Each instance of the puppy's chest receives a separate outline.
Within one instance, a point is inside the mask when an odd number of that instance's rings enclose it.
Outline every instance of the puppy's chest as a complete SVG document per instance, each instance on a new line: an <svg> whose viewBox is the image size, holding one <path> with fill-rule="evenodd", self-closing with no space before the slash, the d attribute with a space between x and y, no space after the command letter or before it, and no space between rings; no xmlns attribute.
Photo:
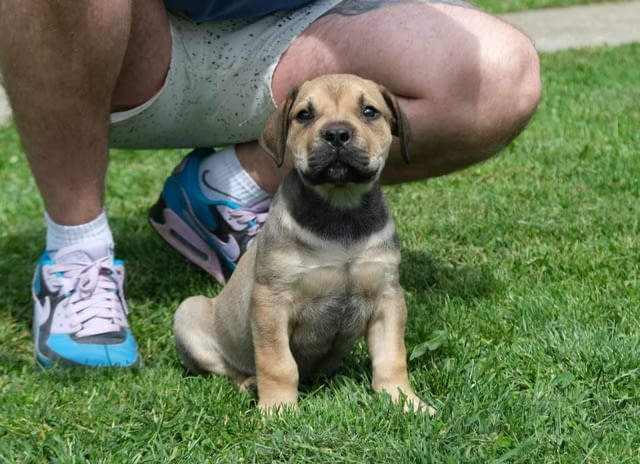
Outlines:
<svg viewBox="0 0 640 464"><path fill-rule="evenodd" d="M301 378L308 378L319 372L331 373L336 369L342 359L351 349L356 340L365 333L369 321L381 307L380 303L386 291L397 282L397 267L393 253L383 252L352 255L337 249L312 255L303 253L294 258L297 264L289 282L289 290L294 303L290 319L290 343L292 352L299 366Z"/></svg>
<svg viewBox="0 0 640 464"><path fill-rule="evenodd" d="M337 248L312 254L302 253L297 256L297 264L290 283L290 290L298 304L296 310L296 319L317 327L328 323L342 327L346 330L359 330L371 315L384 292L397 282L397 259L395 251L369 250L363 253L355 253Z"/></svg>

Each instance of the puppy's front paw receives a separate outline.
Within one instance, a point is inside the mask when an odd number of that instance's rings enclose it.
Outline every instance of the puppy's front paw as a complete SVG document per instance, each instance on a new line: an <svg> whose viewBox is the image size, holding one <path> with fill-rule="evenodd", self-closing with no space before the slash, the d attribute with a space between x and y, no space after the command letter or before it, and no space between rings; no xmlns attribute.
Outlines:
<svg viewBox="0 0 640 464"><path fill-rule="evenodd" d="M265 388L264 382L261 389L259 383L258 390L258 407L263 414L280 414L286 410L292 410L296 408L298 395L297 384L286 387L279 384L277 387Z"/></svg>
<svg viewBox="0 0 640 464"><path fill-rule="evenodd" d="M431 418L437 413L437 410L425 403L418 397L412 393L410 394L402 395L400 400L403 402L403 408L404 412L428 413Z"/></svg>
<svg viewBox="0 0 640 464"><path fill-rule="evenodd" d="M258 407L262 415L270 416L273 415L280 415L286 411L294 411L297 407L297 401L265 401L260 399L258 403Z"/></svg>
<svg viewBox="0 0 640 464"><path fill-rule="evenodd" d="M390 395L392 402L403 406L403 412L428 413L431 418L437 413L436 409L423 402L412 390L398 387L394 389L384 389L383 391Z"/></svg>

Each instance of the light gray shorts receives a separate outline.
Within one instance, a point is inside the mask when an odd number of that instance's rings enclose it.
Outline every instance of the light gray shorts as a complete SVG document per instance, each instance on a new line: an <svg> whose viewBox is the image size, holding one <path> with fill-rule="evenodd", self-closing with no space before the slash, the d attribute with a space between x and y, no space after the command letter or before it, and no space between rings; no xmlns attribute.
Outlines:
<svg viewBox="0 0 640 464"><path fill-rule="evenodd" d="M275 108L271 87L272 75L281 56L295 38L310 24L342 0L319 0L296 10L276 13L255 19L204 23L198 24L171 14L172 54L170 68L163 87L151 100L136 108L111 114L111 146L123 148L186 148L219 146L257 140L267 117Z"/></svg>

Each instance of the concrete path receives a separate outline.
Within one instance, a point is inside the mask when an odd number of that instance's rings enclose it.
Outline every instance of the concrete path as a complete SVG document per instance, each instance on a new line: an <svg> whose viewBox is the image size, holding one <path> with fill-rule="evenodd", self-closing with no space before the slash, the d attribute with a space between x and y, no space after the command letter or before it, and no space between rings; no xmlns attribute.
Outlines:
<svg viewBox="0 0 640 464"><path fill-rule="evenodd" d="M640 0L624 2L597 4L592 5L536 10L501 15L502 18L516 26L532 38L538 50L544 52L575 48L592 47L606 44L615 45L633 42L640 42ZM11 111L4 92L0 86L0 125L8 123L11 117Z"/></svg>
<svg viewBox="0 0 640 464"><path fill-rule="evenodd" d="M598 46L606 44L613 45L635 42L640 42L640 0L631 2L609 3L535 10L501 15L503 19L515 25L532 39L539 51L554 51L575 48L581 48Z"/></svg>
<svg viewBox="0 0 640 464"><path fill-rule="evenodd" d="M4 90L0 85L0 125L4 125L9 123L11 119L11 110L8 103Z"/></svg>

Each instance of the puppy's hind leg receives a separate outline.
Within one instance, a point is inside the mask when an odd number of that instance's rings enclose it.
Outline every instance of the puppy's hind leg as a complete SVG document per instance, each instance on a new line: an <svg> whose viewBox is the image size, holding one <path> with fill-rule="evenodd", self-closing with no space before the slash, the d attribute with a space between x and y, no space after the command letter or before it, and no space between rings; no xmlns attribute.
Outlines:
<svg viewBox="0 0 640 464"><path fill-rule="evenodd" d="M250 384L249 376L240 372L228 365L221 353L214 337L213 320L213 314L215 310L215 298L211 299L203 296L194 296L183 301L178 308L174 316L174 334L178 351L183 363L192 373L201 374L213 373L230 377L241 389L248 389L246 384Z"/></svg>

